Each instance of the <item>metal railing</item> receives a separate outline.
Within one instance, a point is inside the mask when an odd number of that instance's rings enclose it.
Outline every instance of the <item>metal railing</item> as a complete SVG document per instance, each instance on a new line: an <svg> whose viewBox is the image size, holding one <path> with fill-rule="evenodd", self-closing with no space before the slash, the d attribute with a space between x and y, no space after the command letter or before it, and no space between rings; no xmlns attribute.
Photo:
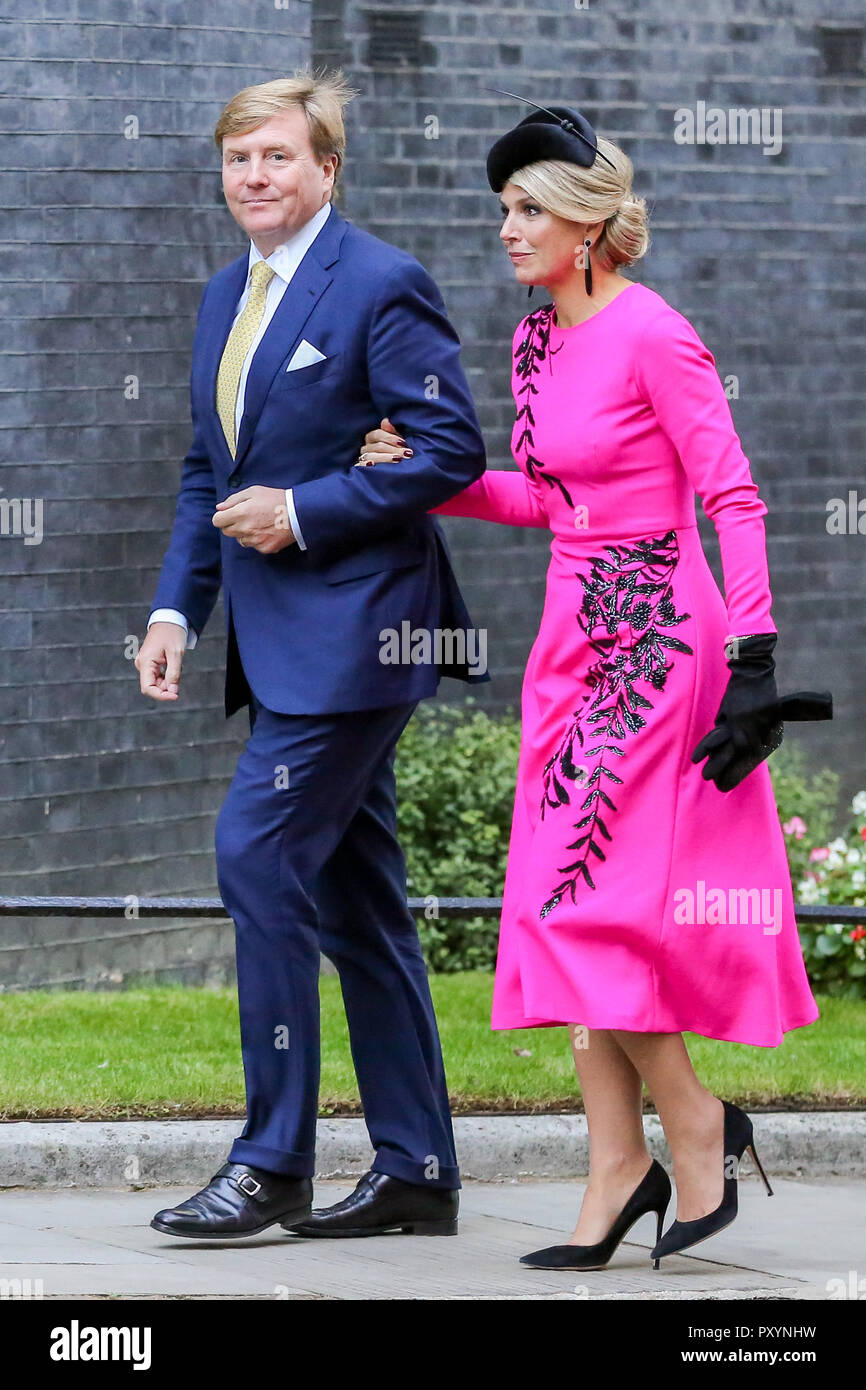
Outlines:
<svg viewBox="0 0 866 1390"><path fill-rule="evenodd" d="M0 898L0 916L59 917L127 917L132 906L135 918L171 918L228 919L229 915L219 898L145 898L130 894L125 897L25 896ZM430 897L408 898L408 905L413 914L421 915L434 903L437 915L460 918L497 915L501 911L502 898ZM866 906L811 904L794 905L798 923L841 923L866 926Z"/></svg>

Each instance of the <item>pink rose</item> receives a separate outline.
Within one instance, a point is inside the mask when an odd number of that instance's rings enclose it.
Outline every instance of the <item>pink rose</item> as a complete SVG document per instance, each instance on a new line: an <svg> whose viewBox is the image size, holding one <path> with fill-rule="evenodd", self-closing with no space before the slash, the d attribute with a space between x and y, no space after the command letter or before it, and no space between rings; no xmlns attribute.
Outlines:
<svg viewBox="0 0 866 1390"><path fill-rule="evenodd" d="M830 856L830 850L826 847L816 847L811 850L809 857L810 862L817 862L825 860Z"/></svg>
<svg viewBox="0 0 866 1390"><path fill-rule="evenodd" d="M797 840L801 839L806 832L807 827L804 821L798 816L794 816L783 825L783 829L786 834L793 834Z"/></svg>

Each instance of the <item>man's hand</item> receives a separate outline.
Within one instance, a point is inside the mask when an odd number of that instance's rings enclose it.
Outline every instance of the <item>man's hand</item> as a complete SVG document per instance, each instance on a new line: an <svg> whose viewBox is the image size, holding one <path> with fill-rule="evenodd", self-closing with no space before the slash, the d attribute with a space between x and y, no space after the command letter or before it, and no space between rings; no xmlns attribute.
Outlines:
<svg viewBox="0 0 866 1390"><path fill-rule="evenodd" d="M181 625L171 622L155 622L148 630L133 664L140 673L141 693L155 700L177 700L183 655L186 647L187 634Z"/></svg>
<svg viewBox="0 0 866 1390"><path fill-rule="evenodd" d="M262 554L268 555L276 553L296 541L289 523L284 489L255 485L232 494L218 504L212 521L224 534L236 539L241 546L255 549Z"/></svg>

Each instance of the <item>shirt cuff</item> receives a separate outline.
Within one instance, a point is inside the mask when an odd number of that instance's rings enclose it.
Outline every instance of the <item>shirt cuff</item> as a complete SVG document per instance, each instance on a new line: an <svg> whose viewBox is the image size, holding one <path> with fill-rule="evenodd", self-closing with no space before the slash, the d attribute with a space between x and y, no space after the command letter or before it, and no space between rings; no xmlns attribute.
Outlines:
<svg viewBox="0 0 866 1390"><path fill-rule="evenodd" d="M188 622L184 615L178 611L168 608L154 610L151 614L147 623L148 628L157 621L170 622L182 626L187 635L186 649L191 650L196 646L198 638L196 632L190 629Z"/></svg>
<svg viewBox="0 0 866 1390"><path fill-rule="evenodd" d="M296 542L301 550L306 550L307 546L303 538L293 500L293 488L286 488L286 499L289 522Z"/></svg>

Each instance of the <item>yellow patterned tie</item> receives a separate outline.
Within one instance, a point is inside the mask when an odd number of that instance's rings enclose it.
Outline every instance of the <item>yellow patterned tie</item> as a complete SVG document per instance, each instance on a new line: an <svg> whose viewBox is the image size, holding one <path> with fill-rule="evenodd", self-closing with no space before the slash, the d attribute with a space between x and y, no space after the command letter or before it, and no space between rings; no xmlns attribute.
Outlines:
<svg viewBox="0 0 866 1390"><path fill-rule="evenodd" d="M229 449L234 459L236 451L235 418L238 387L244 362L252 342L259 328L264 311L268 285L274 274L273 270L263 259L254 263L251 270L251 287L246 305L230 332L221 359L216 380L216 406Z"/></svg>

